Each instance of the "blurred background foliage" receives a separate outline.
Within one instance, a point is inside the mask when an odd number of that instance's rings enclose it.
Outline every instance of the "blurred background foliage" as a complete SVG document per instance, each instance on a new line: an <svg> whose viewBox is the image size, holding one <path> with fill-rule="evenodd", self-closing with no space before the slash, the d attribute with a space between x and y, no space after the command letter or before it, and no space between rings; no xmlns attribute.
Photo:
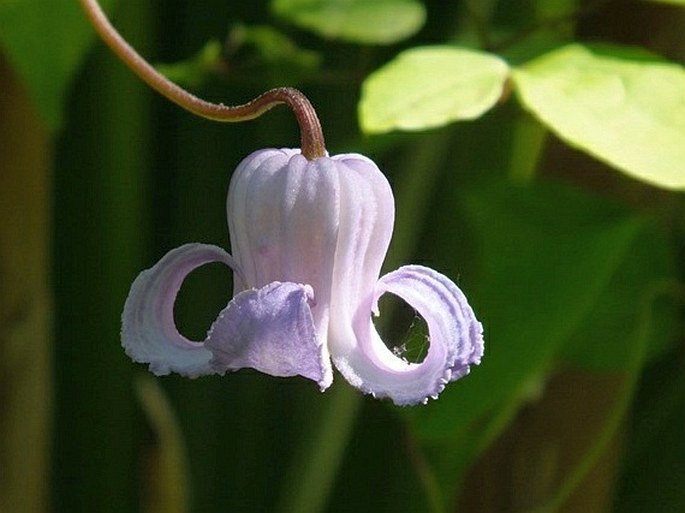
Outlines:
<svg viewBox="0 0 685 513"><path fill-rule="evenodd" d="M685 346L683 342L685 215L685 15L682 1L592 0L424 0L279 0L267 1L111 0L102 2L125 37L174 81L213 101L238 104L277 84L301 87L318 109L331 153L360 152L374 158L392 183L397 201L396 231L385 267L424 262L459 281L485 327L487 350L482 365L426 406L402 409L360 395L339 378L327 394L298 379L283 380L244 371L222 378L154 378L128 360L119 346L119 316L132 279L171 248L192 240L228 246L224 202L231 171L248 153L267 146L296 146L299 132L288 110L280 108L251 123L221 126L191 116L152 93L97 41L74 0L0 0L0 511L5 512L367 512L669 512L685 510ZM210 266L191 275L177 302L177 320L185 334L199 339L229 296L231 278L228 271ZM416 314L385 297L380 327L389 342L419 360L426 340Z"/></svg>

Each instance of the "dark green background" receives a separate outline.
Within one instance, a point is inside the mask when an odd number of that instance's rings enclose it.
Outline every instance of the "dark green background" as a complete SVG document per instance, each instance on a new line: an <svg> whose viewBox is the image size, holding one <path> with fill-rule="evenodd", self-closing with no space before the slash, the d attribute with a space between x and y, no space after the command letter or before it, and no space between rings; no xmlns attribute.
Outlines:
<svg viewBox="0 0 685 513"><path fill-rule="evenodd" d="M150 421L136 393L147 371L126 358L119 344L119 318L128 289L136 274L185 241L229 246L224 203L231 174L241 159L260 147L294 147L300 138L292 115L282 107L249 124L222 125L198 119L152 93L87 32L72 5L45 16L29 5L0 11L5 28L19 12L43 21L6 31L2 49L19 70L16 47L24 29L36 42L22 54L50 55L51 43L40 38L55 32L54 52L67 45L58 29L73 26L85 34L73 66L48 59L66 75L61 122L35 99L49 94L34 86L34 104L49 122L53 185L51 277L54 296L53 382L46 400L52 401L51 467L45 484L54 513L159 511L155 495L180 486L190 493L189 507L176 503L177 510L201 513L278 511L321 512L571 511L670 512L685 509L685 385L682 312L685 211L682 195L660 191L632 180L547 136L541 148L535 144L543 130L524 114L513 98L478 120L423 133L367 137L357 131L356 107L362 79L405 47L451 41L475 43L483 22L495 39L491 48L515 59L533 55L563 40L598 40L642 45L681 63L685 58L683 9L645 2L541 2L552 14L540 18L534 2L497 2L491 20L478 20L465 2L426 1L427 21L420 33L394 46L378 47L323 40L271 16L267 2L119 0L110 11L121 32L151 61L169 63L188 59L211 39L226 40L234 23L272 25L320 57L320 66L311 68L296 60L273 64L258 45L245 45L227 53L222 73L210 73L194 91L204 98L239 104L277 84L301 87L319 111L330 153L361 152L374 159L392 183L397 201L396 231L385 271L407 263L427 264L455 279L469 297L485 329L487 349L482 364L428 405L403 410L352 391L340 376L326 394L302 379L279 379L245 370L222 378L155 378L174 413L166 419L180 435L187 472L182 480L163 481L162 462L170 449L161 425ZM182 332L199 339L230 297L231 277L225 268L210 266L191 275L176 305ZM390 307L395 316L382 327L388 342L405 340L413 313ZM514 155L527 150L536 175L525 184L512 182Z"/></svg>

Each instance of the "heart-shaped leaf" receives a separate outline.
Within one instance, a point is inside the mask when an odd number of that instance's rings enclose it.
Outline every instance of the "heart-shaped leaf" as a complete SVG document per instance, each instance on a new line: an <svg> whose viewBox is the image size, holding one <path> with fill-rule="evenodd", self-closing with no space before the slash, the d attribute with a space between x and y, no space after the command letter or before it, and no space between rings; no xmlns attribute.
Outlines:
<svg viewBox="0 0 685 513"><path fill-rule="evenodd" d="M507 63L495 55L467 49L445 46L413 48L400 54L390 62L370 75L363 84L362 93L359 109L362 129L368 133L380 133L395 130L420 130L442 126L454 121L478 118L500 99L509 71Z"/></svg>
<svg viewBox="0 0 685 513"><path fill-rule="evenodd" d="M685 189L685 70L682 66L665 61L642 50L610 45L587 46L572 44L535 59L513 72L514 84L523 105L564 141L594 156L633 177L657 186L670 189Z"/></svg>

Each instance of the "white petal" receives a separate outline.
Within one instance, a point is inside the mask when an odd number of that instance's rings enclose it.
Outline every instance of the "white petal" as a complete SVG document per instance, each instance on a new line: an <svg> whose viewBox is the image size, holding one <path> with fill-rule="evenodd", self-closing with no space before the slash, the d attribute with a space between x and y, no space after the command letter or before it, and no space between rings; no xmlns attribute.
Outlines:
<svg viewBox="0 0 685 513"><path fill-rule="evenodd" d="M431 397L436 398L448 382L468 374L470 365L479 363L483 352L482 325L477 320L464 295L454 283L443 275L429 268L413 265L403 267L383 277L378 283L374 296L372 309L376 311L378 298L387 292L397 295L413 306L428 324L430 346L426 358L419 364L409 363L395 356L383 343L370 319L371 309L364 312L359 311L354 320L353 329L357 344L348 346L347 353L332 352L335 365L354 386L377 397L388 397L399 405L409 405L426 402Z"/></svg>
<svg viewBox="0 0 685 513"><path fill-rule="evenodd" d="M227 211L234 257L244 274L246 282L236 292L249 288L260 288L274 281L309 284L313 289L314 297L311 307L318 338L327 355L329 309L332 276L338 237L339 215L340 167L336 160L326 157L311 162L304 158L298 150L267 149L256 152L249 156L239 165L232 179L227 201Z"/></svg>
<svg viewBox="0 0 685 513"><path fill-rule="evenodd" d="M157 375L163 375L175 372L188 377L194 377L215 372L209 364L213 354L204 347L203 343L190 341L178 332L174 320L174 303L182 283L187 275L198 267L211 262L222 262L236 270L231 256L219 247L203 244L187 244L169 252L151 268L140 273L132 285L124 307L122 318L122 344L127 354L134 360L141 363L148 363L150 371Z"/></svg>

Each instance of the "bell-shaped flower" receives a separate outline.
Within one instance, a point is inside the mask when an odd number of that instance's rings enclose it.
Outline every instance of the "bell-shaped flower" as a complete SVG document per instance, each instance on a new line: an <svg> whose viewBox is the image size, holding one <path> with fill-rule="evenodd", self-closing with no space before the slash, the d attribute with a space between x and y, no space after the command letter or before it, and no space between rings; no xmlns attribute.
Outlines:
<svg viewBox="0 0 685 513"><path fill-rule="evenodd" d="M317 382L323 391L332 383L332 363L353 386L376 397L388 397L399 405L412 405L437 397L447 383L468 374L470 365L479 363L483 350L482 328L462 292L451 280L432 269L416 265L404 266L378 279L394 224L394 199L387 180L372 161L360 155L350 154L307 160L296 150L267 149L253 153L240 164L232 179L228 193L227 210L233 256L216 246L190 243L171 251L150 269L140 274L133 284L123 312L122 343L130 358L147 364L157 376L174 372L191 377L250 368L275 376L303 376ZM173 312L175 299L185 277L196 268L209 262L223 262L234 270L234 296L212 325L204 342L189 341L176 330ZM378 315L378 299L387 292L403 299L423 317L428 327L429 349L422 363L409 363L388 349L373 326L372 315Z"/></svg>

